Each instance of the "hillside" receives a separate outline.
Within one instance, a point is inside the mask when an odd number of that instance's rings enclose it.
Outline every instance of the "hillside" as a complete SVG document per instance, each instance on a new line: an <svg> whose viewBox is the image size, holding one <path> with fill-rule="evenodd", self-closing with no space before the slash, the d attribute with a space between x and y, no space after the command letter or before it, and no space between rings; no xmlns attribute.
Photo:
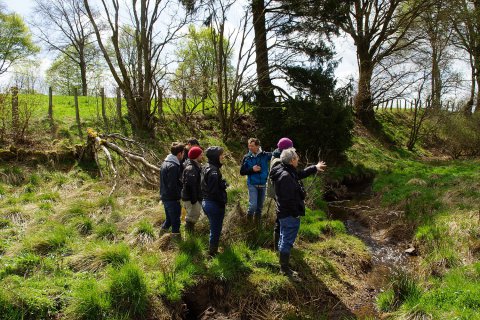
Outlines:
<svg viewBox="0 0 480 320"><path fill-rule="evenodd" d="M50 162L28 157L21 162L9 161L0 163L0 253L0 319L338 319L391 317L396 318L472 319L478 316L480 269L478 262L480 226L478 208L480 177L478 160L443 160L423 147L408 153L403 147L406 134L405 116L386 113L379 117L394 144L382 143L357 126L354 146L347 153L349 165L330 169L324 179L316 178L307 181L309 211L303 221L293 255L293 267L299 271L302 282L297 284L279 273L278 259L273 250L274 204L266 202L267 213L260 227L249 225L244 216L248 198L245 180L238 175L241 156L245 149L242 142L225 144L221 142L215 123L207 119L198 121L199 138L203 146L222 145L227 151L227 163L222 170L229 184L228 193L229 203L222 236L220 254L212 259L207 258L208 222L203 214L195 236L183 235L183 241L174 241L169 235L159 236L159 229L165 215L156 190L146 187L138 175L117 159L121 179L117 190L108 197L113 182L110 174L102 179L75 162L52 158ZM169 141L182 140L193 133L172 123L152 146L163 160ZM58 151L58 147L75 150L72 139L64 138L53 143L47 139L37 139L37 147ZM323 181L335 194L349 196L328 204L321 198ZM417 257L406 256L403 251L410 246L416 249Z"/></svg>

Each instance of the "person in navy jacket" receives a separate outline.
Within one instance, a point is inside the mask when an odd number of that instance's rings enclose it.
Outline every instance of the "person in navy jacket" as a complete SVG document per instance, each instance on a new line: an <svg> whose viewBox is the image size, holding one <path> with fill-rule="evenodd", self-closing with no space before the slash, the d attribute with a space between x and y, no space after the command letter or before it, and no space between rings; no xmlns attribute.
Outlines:
<svg viewBox="0 0 480 320"><path fill-rule="evenodd" d="M266 185L269 172L269 163L272 157L272 153L263 151L260 146L260 140L256 138L250 138L248 141L248 147L249 151L243 158L240 170L241 175L247 175L247 185L249 193L249 205L247 214L247 218L259 222L261 215L266 193Z"/></svg>

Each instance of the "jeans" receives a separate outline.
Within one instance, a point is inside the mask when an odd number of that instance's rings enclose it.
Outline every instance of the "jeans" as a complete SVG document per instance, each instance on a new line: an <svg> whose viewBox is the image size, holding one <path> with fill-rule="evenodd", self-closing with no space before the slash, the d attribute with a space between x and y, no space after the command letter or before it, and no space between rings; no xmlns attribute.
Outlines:
<svg viewBox="0 0 480 320"><path fill-rule="evenodd" d="M300 217L292 217L290 216L285 218L279 219L280 225L280 230L279 251L280 253L289 254L297 236L299 230L300 224Z"/></svg>
<svg viewBox="0 0 480 320"><path fill-rule="evenodd" d="M162 226L162 229L168 229L172 226L172 233L180 233L180 224L181 210L180 201L174 201L176 200L172 201L163 201L164 209L165 209L166 219Z"/></svg>
<svg viewBox="0 0 480 320"><path fill-rule="evenodd" d="M261 214L265 198L266 192L266 186L258 185L246 185L248 186L249 196L249 200L248 215L255 215L253 214L260 216Z"/></svg>
<svg viewBox="0 0 480 320"><path fill-rule="evenodd" d="M202 200L202 207L204 211L208 218L210 226L210 238L209 240L210 246L218 246L219 241L221 234L225 212L225 206L224 204L209 200Z"/></svg>

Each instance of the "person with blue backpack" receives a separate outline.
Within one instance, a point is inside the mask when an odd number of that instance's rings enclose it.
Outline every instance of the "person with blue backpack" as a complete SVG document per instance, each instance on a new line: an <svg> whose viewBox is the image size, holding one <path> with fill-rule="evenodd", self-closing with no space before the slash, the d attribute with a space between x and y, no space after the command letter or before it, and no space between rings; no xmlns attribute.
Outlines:
<svg viewBox="0 0 480 320"><path fill-rule="evenodd" d="M247 185L249 193L249 205L247 213L247 218L250 222L253 220L259 224L261 216L266 193L266 187L269 170L269 163L272 157L272 153L263 151L260 145L260 140L256 138L250 138L248 141L248 147L249 151L243 158L240 170L242 176L247 175Z"/></svg>

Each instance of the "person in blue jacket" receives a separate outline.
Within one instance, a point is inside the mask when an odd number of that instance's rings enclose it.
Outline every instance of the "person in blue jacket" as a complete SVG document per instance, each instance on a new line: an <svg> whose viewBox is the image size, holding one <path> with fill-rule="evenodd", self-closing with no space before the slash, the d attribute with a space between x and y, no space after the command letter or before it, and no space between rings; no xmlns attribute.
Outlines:
<svg viewBox="0 0 480 320"><path fill-rule="evenodd" d="M259 223L266 194L266 185L269 172L269 163L272 157L272 153L263 151L260 146L260 140L256 138L250 138L248 141L248 147L249 151L243 158L240 170L241 175L247 175L247 185L249 193L249 205L247 213L247 217L249 221L254 220Z"/></svg>

